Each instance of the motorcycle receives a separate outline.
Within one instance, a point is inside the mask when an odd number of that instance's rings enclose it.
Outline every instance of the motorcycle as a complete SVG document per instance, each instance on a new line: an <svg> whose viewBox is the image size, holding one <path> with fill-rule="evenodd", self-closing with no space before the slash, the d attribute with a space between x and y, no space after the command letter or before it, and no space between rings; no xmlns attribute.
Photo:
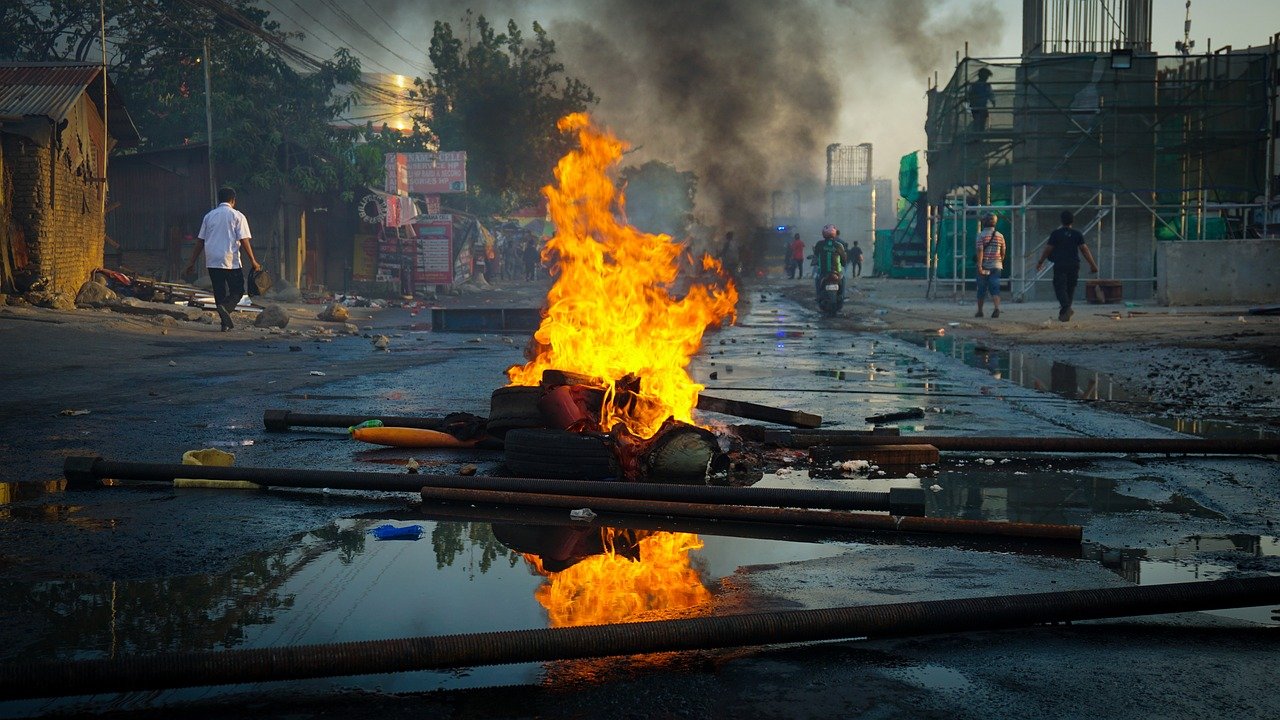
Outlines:
<svg viewBox="0 0 1280 720"><path fill-rule="evenodd" d="M817 285L817 303L820 310L825 316L835 316L843 307L842 279L841 274L836 272L827 272Z"/></svg>

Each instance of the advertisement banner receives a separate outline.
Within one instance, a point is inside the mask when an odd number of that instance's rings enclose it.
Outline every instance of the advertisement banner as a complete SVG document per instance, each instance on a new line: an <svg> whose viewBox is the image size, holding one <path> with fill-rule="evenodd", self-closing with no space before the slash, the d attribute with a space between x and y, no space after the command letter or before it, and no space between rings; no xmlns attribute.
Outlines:
<svg viewBox="0 0 1280 720"><path fill-rule="evenodd" d="M426 194L458 193L466 191L466 151L461 151L435 153L389 153L385 154L386 192L393 194L417 193Z"/></svg>
<svg viewBox="0 0 1280 720"><path fill-rule="evenodd" d="M413 226L415 231L417 250L414 268L414 286L426 289L426 286L452 284L454 280L453 271L453 217L448 214L430 214L419 217Z"/></svg>
<svg viewBox="0 0 1280 720"><path fill-rule="evenodd" d="M374 235L356 235L354 241L352 268L352 281L371 281L375 279L377 271L378 251L378 237Z"/></svg>

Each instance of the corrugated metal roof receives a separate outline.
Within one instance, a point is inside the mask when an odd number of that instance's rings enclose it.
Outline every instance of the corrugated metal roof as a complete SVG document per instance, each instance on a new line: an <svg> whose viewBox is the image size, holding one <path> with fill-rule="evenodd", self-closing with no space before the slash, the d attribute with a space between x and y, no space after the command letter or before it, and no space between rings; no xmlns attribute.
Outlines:
<svg viewBox="0 0 1280 720"><path fill-rule="evenodd" d="M89 63L69 62L0 62L0 119L19 119L31 116L41 116L60 121L64 119L82 93L90 90L91 98L101 99L101 66ZM136 128L126 109L120 102L113 84L108 76L109 115L108 120L109 131L121 147L135 147L140 139Z"/></svg>
<svg viewBox="0 0 1280 720"><path fill-rule="evenodd" d="M91 82L98 78L102 69L100 65L75 63L0 63L0 117L19 118L26 116L42 116L61 121Z"/></svg>

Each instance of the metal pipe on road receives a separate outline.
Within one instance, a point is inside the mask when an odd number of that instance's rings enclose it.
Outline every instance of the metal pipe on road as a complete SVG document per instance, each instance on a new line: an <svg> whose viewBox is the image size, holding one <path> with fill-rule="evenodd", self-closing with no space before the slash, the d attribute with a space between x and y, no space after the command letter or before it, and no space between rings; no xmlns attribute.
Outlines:
<svg viewBox="0 0 1280 720"><path fill-rule="evenodd" d="M637 501L696 501L717 505L771 506L854 510L887 511L897 515L924 515L924 491L913 488L894 488L886 492L721 487L497 477L345 471L317 471L288 468L226 467L113 461L94 457L69 457L64 462L64 474L69 484L76 487L96 485L105 478L169 483L175 478L226 481L244 481L273 487L345 489L418 493L426 486L447 488L518 491L528 493L571 495L593 498L625 498Z"/></svg>
<svg viewBox="0 0 1280 720"><path fill-rule="evenodd" d="M866 530L902 533L941 534L989 538L993 537L1078 542L1082 540L1082 526L981 521L943 518L908 517L839 511L732 506L691 503L476 490L455 488L423 487L420 493L424 502L474 503L507 506L551 507L566 509L589 508L598 511L695 518L835 527L850 530Z"/></svg>
<svg viewBox="0 0 1280 720"><path fill-rule="evenodd" d="M449 476L424 475L420 477L423 487L446 488L641 500L706 503L716 505L731 505L844 510L887 511L895 515L924 515L924 490L917 488L891 488L888 492L865 491L848 491L690 485L606 481L589 481L476 476L458 478Z"/></svg>
<svg viewBox="0 0 1280 720"><path fill-rule="evenodd" d="M444 418L427 417L362 415L299 413L281 409L266 409L263 418L265 429L272 432L284 432L294 427L348 428L369 420L378 420L388 427L401 427L436 430L444 430Z"/></svg>
<svg viewBox="0 0 1280 720"><path fill-rule="evenodd" d="M0 664L0 697L16 699L160 690L174 688L458 668L491 665L863 638L874 639L1027 627L1039 624L1280 604L1280 577L1252 578L927 601L814 610L787 611L590 626L554 628L287 647L188 652L88 660L62 660Z"/></svg>
<svg viewBox="0 0 1280 720"><path fill-rule="evenodd" d="M928 444L944 451L1098 453L1206 454L1280 454L1280 437L1270 438L1130 438L934 436L912 435L890 436L871 436L840 431L781 432L778 437L789 447L885 445L910 444Z"/></svg>

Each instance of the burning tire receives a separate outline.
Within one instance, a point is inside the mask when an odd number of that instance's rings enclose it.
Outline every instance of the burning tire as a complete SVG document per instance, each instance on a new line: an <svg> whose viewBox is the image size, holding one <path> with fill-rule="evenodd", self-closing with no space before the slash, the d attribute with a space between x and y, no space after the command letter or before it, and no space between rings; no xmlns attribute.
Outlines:
<svg viewBox="0 0 1280 720"><path fill-rule="evenodd" d="M546 426L538 406L538 402L542 394L542 389L538 387L522 386L510 386L497 389L491 394L491 408L487 425L488 434L502 438L511 430L521 428L541 428Z"/></svg>
<svg viewBox="0 0 1280 720"><path fill-rule="evenodd" d="M596 433L578 433L559 430L522 428L509 430L504 438L506 467L516 476L560 479L599 480L619 477L618 463L604 435Z"/></svg>

